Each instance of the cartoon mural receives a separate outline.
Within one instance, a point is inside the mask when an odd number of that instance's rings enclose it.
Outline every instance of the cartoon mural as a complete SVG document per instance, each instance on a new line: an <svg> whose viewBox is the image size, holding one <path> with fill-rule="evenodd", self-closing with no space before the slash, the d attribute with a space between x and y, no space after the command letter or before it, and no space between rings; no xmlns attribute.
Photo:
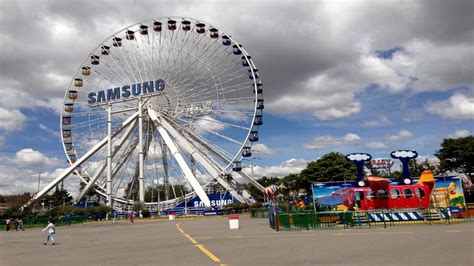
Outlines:
<svg viewBox="0 0 474 266"><path fill-rule="evenodd" d="M437 207L455 207L464 208L466 205L460 177L454 176L447 176L445 177L436 177L436 183L432 199L432 204Z"/></svg>

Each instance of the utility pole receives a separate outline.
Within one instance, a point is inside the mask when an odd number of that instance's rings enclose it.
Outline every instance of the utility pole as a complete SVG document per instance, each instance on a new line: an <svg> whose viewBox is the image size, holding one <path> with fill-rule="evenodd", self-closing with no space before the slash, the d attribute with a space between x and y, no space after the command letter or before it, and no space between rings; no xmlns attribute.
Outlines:
<svg viewBox="0 0 474 266"><path fill-rule="evenodd" d="M39 173L38 176L38 189L37 193L39 193L40 189L41 175L41 173Z"/></svg>

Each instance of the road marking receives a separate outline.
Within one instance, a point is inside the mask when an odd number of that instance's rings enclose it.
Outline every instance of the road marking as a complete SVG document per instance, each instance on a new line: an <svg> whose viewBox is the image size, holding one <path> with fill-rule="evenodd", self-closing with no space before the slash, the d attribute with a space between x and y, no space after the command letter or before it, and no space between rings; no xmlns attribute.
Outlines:
<svg viewBox="0 0 474 266"><path fill-rule="evenodd" d="M206 255L212 260L215 262L219 262L221 261L220 258L215 255L201 244L200 244L182 229L179 224L176 224L177 229L187 238L194 244L194 246L198 248ZM219 264L222 266L226 266L226 264Z"/></svg>
<svg viewBox="0 0 474 266"><path fill-rule="evenodd" d="M220 262L220 259L207 249L201 244L196 244L195 246L197 247L210 258L215 262Z"/></svg>
<svg viewBox="0 0 474 266"><path fill-rule="evenodd" d="M191 236L186 233L184 233L184 236L190 240L193 244L197 244L198 242L194 240Z"/></svg>

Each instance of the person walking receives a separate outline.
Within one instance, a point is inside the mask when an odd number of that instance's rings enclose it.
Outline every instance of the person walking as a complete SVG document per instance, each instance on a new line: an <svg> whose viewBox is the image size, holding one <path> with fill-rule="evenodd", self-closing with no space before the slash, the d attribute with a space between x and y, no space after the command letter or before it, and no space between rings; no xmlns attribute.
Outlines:
<svg viewBox="0 0 474 266"><path fill-rule="evenodd" d="M11 227L11 223L12 223L10 218L9 217L6 221L6 231L9 231Z"/></svg>
<svg viewBox="0 0 474 266"><path fill-rule="evenodd" d="M19 229L22 229L20 230L25 231L24 229L23 222L21 217L17 218L17 224L16 231L19 231Z"/></svg>
<svg viewBox="0 0 474 266"><path fill-rule="evenodd" d="M47 240L42 244L47 245L50 239L52 243L52 245L55 245L55 238L54 240L55 232L55 225L51 218L50 220L49 218L48 222L48 226L42 230L43 232L47 230L48 230L48 233Z"/></svg>

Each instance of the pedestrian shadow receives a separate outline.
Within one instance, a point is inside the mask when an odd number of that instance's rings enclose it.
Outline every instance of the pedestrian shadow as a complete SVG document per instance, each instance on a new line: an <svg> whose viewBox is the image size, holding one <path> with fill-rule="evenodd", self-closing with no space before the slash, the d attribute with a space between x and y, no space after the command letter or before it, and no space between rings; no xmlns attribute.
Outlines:
<svg viewBox="0 0 474 266"><path fill-rule="evenodd" d="M47 246L55 246L63 244L59 242L55 242L55 244L52 244L48 243ZM45 245L44 242L43 245Z"/></svg>

